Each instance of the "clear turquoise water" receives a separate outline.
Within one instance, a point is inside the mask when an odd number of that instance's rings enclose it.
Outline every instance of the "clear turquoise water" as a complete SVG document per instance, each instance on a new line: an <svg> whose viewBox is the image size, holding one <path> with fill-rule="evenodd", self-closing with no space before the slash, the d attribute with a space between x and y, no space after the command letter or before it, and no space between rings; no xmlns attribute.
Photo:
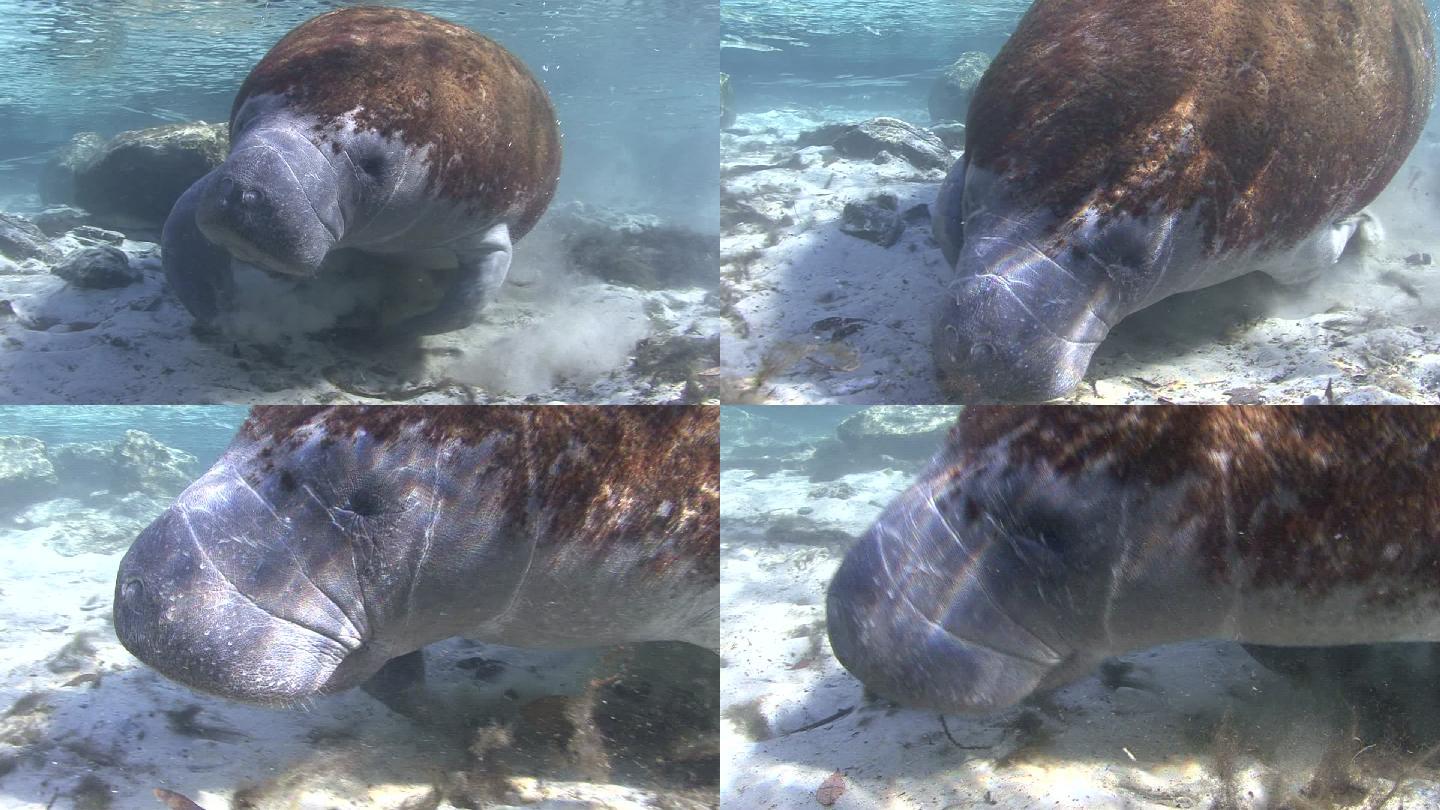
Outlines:
<svg viewBox="0 0 1440 810"><path fill-rule="evenodd" d="M725 406L721 414L721 458L724 463L731 442L742 441L788 444L834 438L836 428L849 417L865 409L866 406L829 405L825 406Z"/></svg>
<svg viewBox="0 0 1440 810"><path fill-rule="evenodd" d="M139 430L150 434L162 443L196 456L202 468L210 465L228 445L247 412L247 408L232 406L17 406L0 408L0 435L20 435L36 438L48 444L107 441L121 438L126 430Z"/></svg>
<svg viewBox="0 0 1440 810"><path fill-rule="evenodd" d="M0 157L0 207L25 207L43 157L78 131L94 130L106 135L180 120L226 121L233 94L253 64L289 29L320 12L360 3L307 0L0 0ZM655 205L682 206L715 169L719 10L715 0L421 0L387 3L419 9L464 24L501 42L524 60L552 94L565 138L566 163L558 199L576 198L605 205L637 187L663 192L651 195ZM717 179L702 188L713 199Z"/></svg>
<svg viewBox="0 0 1440 810"><path fill-rule="evenodd" d="M965 51L997 52L1031 4L1031 0L829 0L825 2L750 0L723 0L721 70L731 74L739 112L757 112L794 106L849 108L871 114L884 113L926 121L926 97L931 83L944 67ZM1436 0L1426 0L1433 18L1440 18Z"/></svg>

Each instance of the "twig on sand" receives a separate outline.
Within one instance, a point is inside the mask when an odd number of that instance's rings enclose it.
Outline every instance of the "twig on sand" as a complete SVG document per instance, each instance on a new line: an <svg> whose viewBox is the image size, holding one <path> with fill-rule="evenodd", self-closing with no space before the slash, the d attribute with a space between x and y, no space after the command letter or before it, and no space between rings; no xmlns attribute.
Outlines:
<svg viewBox="0 0 1440 810"><path fill-rule="evenodd" d="M789 731L784 732L777 736L783 737L812 730L844 717L853 712L854 706L844 708L831 715L819 720Z"/></svg>
<svg viewBox="0 0 1440 810"><path fill-rule="evenodd" d="M987 745L971 746L961 745L952 734L949 729L944 714L939 714L938 718L947 739L957 748L964 750L984 750L992 747Z"/></svg>

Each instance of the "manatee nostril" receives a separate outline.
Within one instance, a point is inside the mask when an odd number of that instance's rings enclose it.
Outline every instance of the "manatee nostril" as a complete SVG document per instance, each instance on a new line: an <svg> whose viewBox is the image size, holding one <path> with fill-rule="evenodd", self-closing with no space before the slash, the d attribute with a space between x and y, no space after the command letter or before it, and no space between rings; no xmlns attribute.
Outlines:
<svg viewBox="0 0 1440 810"><path fill-rule="evenodd" d="M141 598L143 594L143 586L141 582L138 578L132 578L125 581L121 588L121 597L123 602L131 603Z"/></svg>
<svg viewBox="0 0 1440 810"><path fill-rule="evenodd" d="M241 203L247 206L254 206L260 203L262 199L262 193L255 189L245 189L241 195Z"/></svg>
<svg viewBox="0 0 1440 810"><path fill-rule="evenodd" d="M991 361L995 356L995 349L992 344L981 342L975 342L970 349L970 358L973 362L982 363Z"/></svg>
<svg viewBox="0 0 1440 810"><path fill-rule="evenodd" d="M353 493L349 498L344 508L348 511L363 517L372 516L378 514L382 511L382 504L378 496L367 490L360 490Z"/></svg>

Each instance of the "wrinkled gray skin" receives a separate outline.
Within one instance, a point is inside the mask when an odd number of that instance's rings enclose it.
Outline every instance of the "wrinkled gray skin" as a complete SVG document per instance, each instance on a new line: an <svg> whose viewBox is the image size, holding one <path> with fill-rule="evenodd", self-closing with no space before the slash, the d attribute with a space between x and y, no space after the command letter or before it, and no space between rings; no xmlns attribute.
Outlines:
<svg viewBox="0 0 1440 810"><path fill-rule="evenodd" d="M1080 383L1098 346L1120 320L1174 294L1201 289L1258 270L1285 284L1303 284L1337 263L1357 231L1376 239L1368 213L1338 219L1289 248L1265 251L1250 249L1206 256L1204 232L1193 212L1156 210L1139 217L1123 212L1081 211L1085 224L1055 253L1039 249L1059 223L1048 207L1020 198L989 171L970 168L963 157L952 169L941 188L933 210L932 230L956 276L934 331L933 352L942 386L963 402L1041 402L1066 395Z"/></svg>
<svg viewBox="0 0 1440 810"><path fill-rule="evenodd" d="M1119 485L1107 463L1098 463L1072 476L990 460L953 479L959 451L948 450L887 508L847 554L827 591L827 630L835 657L872 691L909 706L979 716L1005 710L1036 692L1057 688L1089 673L1106 658L1177 641L1215 637L1245 642L1269 666L1306 662L1305 646L1355 645L1391 641L1440 641L1436 589L1417 589L1389 601L1376 601L1367 585L1339 584L1316 597L1302 596L1290 587L1217 586L1204 568L1199 535L1203 522L1186 509L1188 479L1153 488Z"/></svg>
<svg viewBox="0 0 1440 810"><path fill-rule="evenodd" d="M215 465L139 536L122 561L117 578L114 615L116 633L128 651L166 676L200 691L249 702L282 707L361 685L396 710L411 714L413 692L423 674L422 646L455 636L511 646L569 648L665 639L718 648L718 594L697 588L679 564L665 578L647 574L626 548L613 549L600 560L563 542L546 555L535 552L547 519L543 510L502 509L497 502L505 480L527 474L514 463L519 439L505 435L475 446L419 440L409 434L382 444L366 436L333 439L313 430L297 448L268 450L269 443L238 438Z"/></svg>
<svg viewBox="0 0 1440 810"><path fill-rule="evenodd" d="M437 309L398 324L393 331L403 334L435 334L469 326L506 279L512 254L508 224L467 213L464 203L440 198L427 189L426 147L416 148L369 130L358 130L350 120L333 137L342 147L338 152L313 140L318 121L290 109L282 95L264 94L249 98L233 118L231 150L226 162L195 183L177 202L165 224L162 239L164 270L171 287L190 312L203 323L215 320L226 309L233 295L232 259L287 276L312 277L322 272L337 250L415 258L419 262L452 256L461 267L457 286Z"/></svg>

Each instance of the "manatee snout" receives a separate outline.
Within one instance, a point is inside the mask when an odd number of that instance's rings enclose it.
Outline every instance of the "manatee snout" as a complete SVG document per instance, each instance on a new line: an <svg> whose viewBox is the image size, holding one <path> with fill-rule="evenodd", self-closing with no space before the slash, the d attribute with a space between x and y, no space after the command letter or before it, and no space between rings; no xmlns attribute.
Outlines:
<svg viewBox="0 0 1440 810"><path fill-rule="evenodd" d="M1003 264L987 266L985 271L957 282L936 323L932 344L939 386L959 402L1040 402L1063 396L1079 384L1096 349L1108 332L1108 325L1097 315L1086 298L1073 298L1069 286L1045 272L1055 266L1052 260L1028 249L1017 249L1005 254Z"/></svg>
<svg viewBox="0 0 1440 810"><path fill-rule="evenodd" d="M990 713L1015 704L1068 669L1071 646L1063 625L1032 592L1020 594L1015 587L1025 566L1019 555L1043 566L1044 552L1031 556L1033 542L990 524L990 532L965 528L963 518L945 515L947 498L911 493L879 519L847 555L827 593L827 626L832 649L838 660L871 691L906 705L952 713Z"/></svg>
<svg viewBox="0 0 1440 810"><path fill-rule="evenodd" d="M195 211L196 224L205 237L240 260L277 273L298 276L315 276L328 251L336 244L339 231L339 214L332 183L328 192L324 183L331 172L308 165L316 162L303 153L291 155L266 145L237 150L212 174Z"/></svg>
<svg viewBox="0 0 1440 810"><path fill-rule="evenodd" d="M335 676L344 661L366 656L365 616L345 601L354 590L317 559L294 550L292 533L304 531L303 514L286 521L282 499L261 481L251 485L224 471L203 476L138 536L122 560L116 580L113 621L120 641L137 658L170 678L194 689L232 699L269 705L290 705L319 693L337 691Z"/></svg>

